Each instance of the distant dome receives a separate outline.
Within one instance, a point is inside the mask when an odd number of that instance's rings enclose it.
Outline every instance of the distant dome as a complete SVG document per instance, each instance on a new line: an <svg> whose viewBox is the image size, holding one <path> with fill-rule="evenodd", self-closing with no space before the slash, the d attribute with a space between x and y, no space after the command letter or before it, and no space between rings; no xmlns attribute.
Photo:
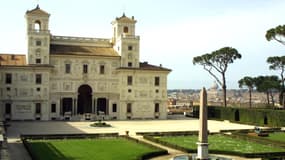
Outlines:
<svg viewBox="0 0 285 160"><path fill-rule="evenodd" d="M218 90L219 87L217 83L216 84L215 80L213 84L211 88L210 86L210 90Z"/></svg>

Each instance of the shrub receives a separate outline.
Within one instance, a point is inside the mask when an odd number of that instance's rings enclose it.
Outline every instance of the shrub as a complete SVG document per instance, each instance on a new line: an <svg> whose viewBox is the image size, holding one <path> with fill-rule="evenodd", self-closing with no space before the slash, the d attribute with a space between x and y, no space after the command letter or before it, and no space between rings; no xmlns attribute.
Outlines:
<svg viewBox="0 0 285 160"><path fill-rule="evenodd" d="M265 126L278 127L285 126L285 110L264 109L260 109L240 108L231 107L224 108L226 107L209 106L208 109L208 115L209 119L224 120L229 120L229 121L242 123L254 125ZM199 117L199 107L195 106L193 110L194 117Z"/></svg>
<svg viewBox="0 0 285 160"><path fill-rule="evenodd" d="M92 127L111 127L111 125L106 123L107 122L98 121L100 122L95 122L89 125Z"/></svg>

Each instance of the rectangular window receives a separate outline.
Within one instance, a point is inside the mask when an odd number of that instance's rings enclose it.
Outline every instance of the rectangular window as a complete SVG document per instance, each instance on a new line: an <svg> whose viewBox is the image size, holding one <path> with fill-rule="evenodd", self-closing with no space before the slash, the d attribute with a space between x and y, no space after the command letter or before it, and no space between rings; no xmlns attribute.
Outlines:
<svg viewBox="0 0 285 160"><path fill-rule="evenodd" d="M88 66L89 65L85 64L83 66L83 73L88 73Z"/></svg>
<svg viewBox="0 0 285 160"><path fill-rule="evenodd" d="M132 76L128 76L127 79L127 83L128 85L132 85L133 81Z"/></svg>
<svg viewBox="0 0 285 160"><path fill-rule="evenodd" d="M159 86L160 84L160 77L155 77L155 86Z"/></svg>
<svg viewBox="0 0 285 160"><path fill-rule="evenodd" d="M36 46L41 46L41 41L39 40L36 41Z"/></svg>
<svg viewBox="0 0 285 160"><path fill-rule="evenodd" d="M41 84L42 82L42 75L40 74L36 74L36 84Z"/></svg>
<svg viewBox="0 0 285 160"><path fill-rule="evenodd" d="M65 73L68 73L66 74L71 73L71 64L65 64Z"/></svg>
<svg viewBox="0 0 285 160"><path fill-rule="evenodd" d="M155 111L156 113L159 112L159 103L155 103Z"/></svg>
<svg viewBox="0 0 285 160"><path fill-rule="evenodd" d="M128 48L129 51L133 50L133 46L129 45Z"/></svg>
<svg viewBox="0 0 285 160"><path fill-rule="evenodd" d="M104 74L105 72L105 66L104 65L100 65L100 74Z"/></svg>
<svg viewBox="0 0 285 160"><path fill-rule="evenodd" d="M127 113L131 113L132 111L132 104L131 103L127 103Z"/></svg>
<svg viewBox="0 0 285 160"><path fill-rule="evenodd" d="M36 103L35 105L36 109L35 107L35 112L36 114L40 114L41 112L41 103Z"/></svg>
<svg viewBox="0 0 285 160"><path fill-rule="evenodd" d="M56 104L51 104L51 113L55 113L56 111Z"/></svg>
<svg viewBox="0 0 285 160"><path fill-rule="evenodd" d="M10 103L6 103L5 106L5 114L11 114L11 104Z"/></svg>
<svg viewBox="0 0 285 160"><path fill-rule="evenodd" d="M128 62L128 67L132 67L132 62Z"/></svg>
<svg viewBox="0 0 285 160"><path fill-rule="evenodd" d="M6 84L11 84L12 82L12 74L10 73L6 73L6 77L5 80Z"/></svg>
<svg viewBox="0 0 285 160"><path fill-rule="evenodd" d="M16 60L16 56L15 55L11 55L11 60Z"/></svg>
<svg viewBox="0 0 285 160"><path fill-rule="evenodd" d="M112 112L117 112L117 104L113 104L112 107Z"/></svg>
<svg viewBox="0 0 285 160"><path fill-rule="evenodd" d="M39 58L36 59L36 64L41 64L41 59Z"/></svg>

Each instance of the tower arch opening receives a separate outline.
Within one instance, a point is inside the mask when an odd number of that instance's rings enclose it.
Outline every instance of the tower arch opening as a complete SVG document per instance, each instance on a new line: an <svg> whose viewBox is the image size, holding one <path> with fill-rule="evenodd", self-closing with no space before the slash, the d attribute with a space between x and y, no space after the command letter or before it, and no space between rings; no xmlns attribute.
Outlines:
<svg viewBox="0 0 285 160"><path fill-rule="evenodd" d="M34 27L35 31L39 32L41 29L41 22L38 20L37 19L34 23Z"/></svg>
<svg viewBox="0 0 285 160"><path fill-rule="evenodd" d="M129 28L126 26L124 26L123 31L124 33L128 33L129 32Z"/></svg>

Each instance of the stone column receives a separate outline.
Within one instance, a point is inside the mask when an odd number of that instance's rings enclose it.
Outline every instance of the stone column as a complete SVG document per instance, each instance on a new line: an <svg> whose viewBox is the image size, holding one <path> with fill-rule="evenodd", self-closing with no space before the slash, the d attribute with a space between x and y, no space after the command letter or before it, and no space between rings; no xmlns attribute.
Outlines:
<svg viewBox="0 0 285 160"><path fill-rule="evenodd" d="M209 158L208 153L208 135L207 118L207 95L206 90L207 89L203 88L200 93L200 102L199 119L199 135L197 144L198 146L197 150L198 150L196 158L202 160L206 160Z"/></svg>
<svg viewBox="0 0 285 160"><path fill-rule="evenodd" d="M76 115L75 109L76 107L76 99L77 98L73 97L73 101L72 114L73 116Z"/></svg>
<svg viewBox="0 0 285 160"><path fill-rule="evenodd" d="M60 95L60 115L63 116L63 112L62 101L62 97Z"/></svg>
<svg viewBox="0 0 285 160"><path fill-rule="evenodd" d="M5 107L4 103L0 102L0 121L4 121L5 120L4 116L5 118Z"/></svg>
<svg viewBox="0 0 285 160"><path fill-rule="evenodd" d="M92 95L91 102L91 112L93 115L94 111L94 100Z"/></svg>
<svg viewBox="0 0 285 160"><path fill-rule="evenodd" d="M94 100L94 107L93 105L94 109L94 112L97 117L97 100L94 96L93 102Z"/></svg>
<svg viewBox="0 0 285 160"><path fill-rule="evenodd" d="M75 114L76 116L77 114L77 106L78 108L77 103L77 99L75 97L74 102L75 100L74 105L75 110L74 108Z"/></svg>

